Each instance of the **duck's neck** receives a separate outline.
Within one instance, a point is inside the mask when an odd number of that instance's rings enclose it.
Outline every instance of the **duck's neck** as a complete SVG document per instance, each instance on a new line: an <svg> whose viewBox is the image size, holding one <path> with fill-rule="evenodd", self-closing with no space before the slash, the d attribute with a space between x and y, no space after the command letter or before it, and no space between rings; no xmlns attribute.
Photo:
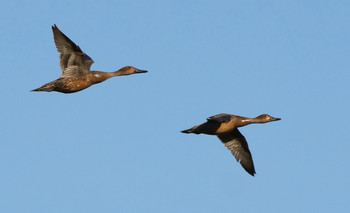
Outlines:
<svg viewBox="0 0 350 213"><path fill-rule="evenodd" d="M124 74L126 73L120 70L117 71L109 73L111 76L111 77L120 76L126 75L128 74Z"/></svg>
<svg viewBox="0 0 350 213"><path fill-rule="evenodd" d="M256 118L250 118L244 117L240 117L238 127L242 127L250 124L257 123L263 123L260 119Z"/></svg>

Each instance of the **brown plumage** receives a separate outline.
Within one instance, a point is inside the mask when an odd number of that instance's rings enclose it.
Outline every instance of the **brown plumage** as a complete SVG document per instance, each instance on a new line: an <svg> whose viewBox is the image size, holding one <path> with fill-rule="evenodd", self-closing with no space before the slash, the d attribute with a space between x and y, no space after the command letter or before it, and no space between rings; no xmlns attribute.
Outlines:
<svg viewBox="0 0 350 213"><path fill-rule="evenodd" d="M54 25L52 28L55 43L57 50L60 54L60 67L62 71L62 74L59 79L48 83L39 88L32 90L33 91L44 91L48 92L55 91L65 93L72 93L80 91L89 87L94 84L100 83L112 77L118 76L135 74L140 73L146 73L147 71L138 69L132 66L127 66L120 69L118 71L112 72L90 71L90 67L95 62L86 54L72 41L64 34Z"/></svg>
<svg viewBox="0 0 350 213"><path fill-rule="evenodd" d="M266 114L261 115L255 118L249 118L227 114L223 113L207 118L207 122L182 131L184 133L204 134L213 135L217 135L220 140L224 143L225 147L229 149L242 166L250 175L254 176L255 170L253 161L252 156L250 151L246 140L244 136L239 132L238 127L240 127L254 123L264 123L281 120L280 118L275 118L270 116Z"/></svg>

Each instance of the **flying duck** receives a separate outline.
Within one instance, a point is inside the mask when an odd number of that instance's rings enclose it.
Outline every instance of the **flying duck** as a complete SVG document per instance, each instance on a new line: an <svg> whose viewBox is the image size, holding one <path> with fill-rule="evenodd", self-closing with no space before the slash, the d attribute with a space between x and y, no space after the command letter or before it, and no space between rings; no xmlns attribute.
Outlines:
<svg viewBox="0 0 350 213"><path fill-rule="evenodd" d="M253 161L252 156L245 138L240 132L238 128L254 123L266 123L281 120L280 118L275 118L267 114L263 114L255 118L250 118L238 116L235 115L222 113L211 117L207 118L207 122L193 127L189 129L181 131L183 133L205 134L210 135L216 135L220 139L227 149L229 149L242 166L250 175L254 176L255 170Z"/></svg>
<svg viewBox="0 0 350 213"><path fill-rule="evenodd" d="M138 69L132 66L127 66L122 68L117 71L113 72L90 71L90 67L95 62L86 54L72 41L54 25L52 28L54 39L55 44L57 49L60 54L60 67L62 71L62 75L56 80L48 83L39 88L38 88L31 91L44 91L48 92L55 91L65 93L72 93L80 91L85 89L95 84L100 83L112 77L142 73L146 73L148 71Z"/></svg>

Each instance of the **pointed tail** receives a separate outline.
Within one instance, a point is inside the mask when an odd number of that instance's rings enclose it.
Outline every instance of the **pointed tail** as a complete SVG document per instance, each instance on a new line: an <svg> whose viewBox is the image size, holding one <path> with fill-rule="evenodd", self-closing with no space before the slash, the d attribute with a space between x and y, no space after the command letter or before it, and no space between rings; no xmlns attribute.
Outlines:
<svg viewBox="0 0 350 213"><path fill-rule="evenodd" d="M30 91L32 92L45 91L41 89L43 88L36 88L38 89L34 89Z"/></svg>
<svg viewBox="0 0 350 213"><path fill-rule="evenodd" d="M187 129L180 132L188 134L190 133L199 134L201 133L199 132L197 127L200 125L196 126L195 126L189 129Z"/></svg>
<svg viewBox="0 0 350 213"><path fill-rule="evenodd" d="M54 87L51 83L47 83L49 84L46 84L36 89L30 90L33 92L38 92L42 91L49 92L53 91Z"/></svg>

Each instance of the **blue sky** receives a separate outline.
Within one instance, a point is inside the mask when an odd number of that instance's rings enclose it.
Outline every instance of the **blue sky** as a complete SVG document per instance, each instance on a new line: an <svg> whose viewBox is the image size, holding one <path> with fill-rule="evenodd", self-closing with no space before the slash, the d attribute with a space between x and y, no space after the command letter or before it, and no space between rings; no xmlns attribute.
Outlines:
<svg viewBox="0 0 350 213"><path fill-rule="evenodd" d="M349 63L350 41L350 1L255 0L241 1L155 1L26 1L3 1L0 16L0 52L2 59L0 122L1 147L0 152L0 212L52 212L272 212L349 212L350 163L349 150L350 67ZM95 61L92 70L113 71L127 65L150 71L146 74L114 78L75 94L35 93L29 91L59 77L61 72L51 30L54 23ZM246 173L216 137L204 135L186 135L179 132L202 122L208 117L221 112L250 117L266 113L276 117L282 117L282 121L259 125L251 125L240 129L248 141L253 157L257 174L253 177Z"/></svg>

